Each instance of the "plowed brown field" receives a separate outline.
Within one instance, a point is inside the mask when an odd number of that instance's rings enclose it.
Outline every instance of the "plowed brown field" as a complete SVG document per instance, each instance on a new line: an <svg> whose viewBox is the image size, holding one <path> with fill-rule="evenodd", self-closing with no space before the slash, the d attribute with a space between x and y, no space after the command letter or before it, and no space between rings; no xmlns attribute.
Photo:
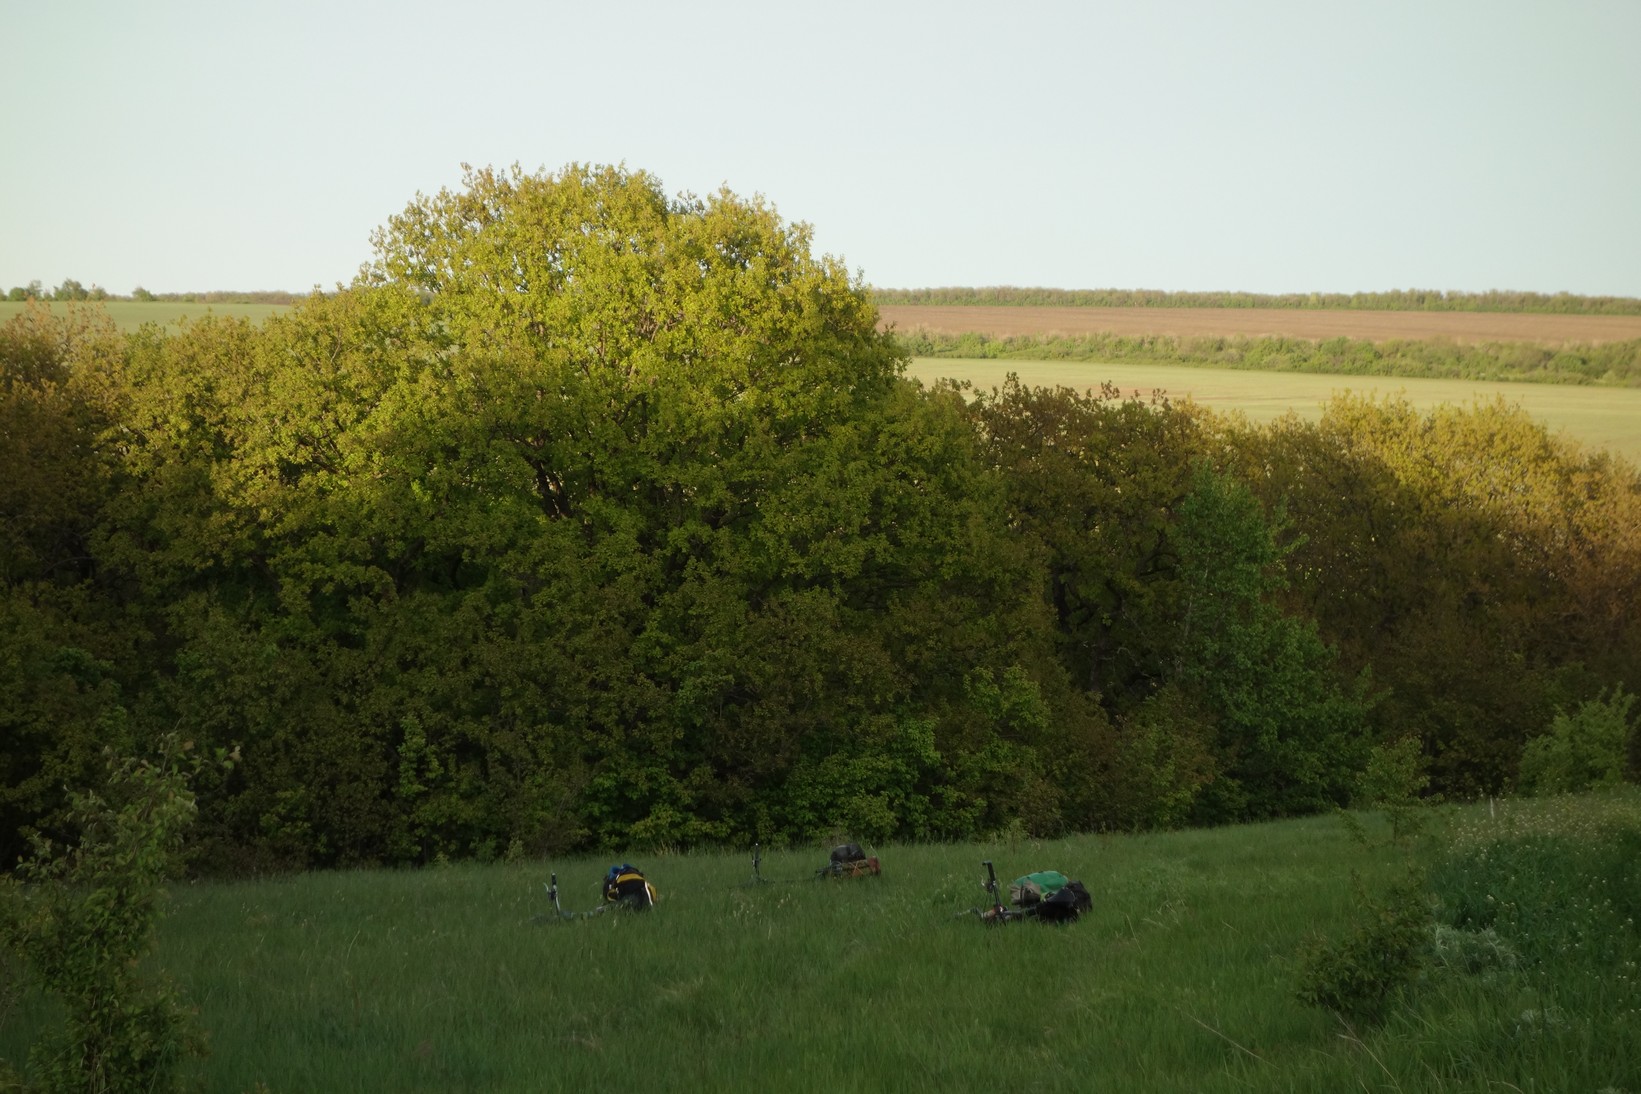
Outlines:
<svg viewBox="0 0 1641 1094"><path fill-rule="evenodd" d="M1109 333L1121 335L1234 336L1278 336L1314 340L1344 337L1374 341L1443 339L1462 343L1521 342L1542 344L1597 343L1641 338L1641 317L1504 313L1207 308L1140 308L881 305L881 323L907 332L919 326L938 333L980 333L994 336Z"/></svg>

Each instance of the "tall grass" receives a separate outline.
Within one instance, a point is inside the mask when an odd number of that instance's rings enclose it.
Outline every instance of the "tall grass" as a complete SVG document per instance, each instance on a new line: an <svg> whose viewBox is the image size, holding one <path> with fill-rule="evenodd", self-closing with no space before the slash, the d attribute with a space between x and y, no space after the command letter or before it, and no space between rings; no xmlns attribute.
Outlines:
<svg viewBox="0 0 1641 1094"><path fill-rule="evenodd" d="M1466 1030L1447 1029L1444 1052L1449 1070L1461 1070L1477 1059L1496 1059L1535 1080L1539 1089L1636 1090L1641 1086L1641 806L1633 792L1617 796L1559 797L1495 812L1476 812L1454 831L1452 849L1433 867L1430 884L1436 900L1438 958L1425 991L1403 1018L1407 1037L1416 1036L1454 1014L1466 1016Z"/></svg>
<svg viewBox="0 0 1641 1094"><path fill-rule="evenodd" d="M1623 1033L1635 1027L1634 931L1602 918L1630 964L1625 987L1556 965L1434 961L1380 1029L1354 1029L1295 998L1295 956L1307 936L1340 932L1352 917L1353 878L1373 890L1407 873L1406 851L1358 842L1337 818L1324 817L1207 831L995 844L879 847L881 878L814 880L825 850L766 853L756 885L749 855L658 855L636 859L662 892L654 912L556 922L543 885L556 870L566 908L593 908L606 860L307 875L264 881L181 885L163 929L160 959L199 1007L214 1048L200 1075L211 1091L540 1091L617 1084L659 1090L1075 1090L1159 1091L1641 1089L1641 1073L1620 1058ZM1083 880L1095 896L1094 911L1073 925L988 927L961 912L982 902L980 860L993 859L1002 878L1051 867ZM1426 859L1434 879L1456 869L1467 881L1439 883L1438 919L1455 897L1505 883L1463 865L1505 833L1483 808L1461 813ZM1612 816L1573 841L1599 848L1641 830L1641 798L1633 792L1603 799L1569 799L1545 821L1511 806L1511 823L1540 831L1601 808ZM11 1055L44 1013L28 1009L0 1033L0 1053ZM1635 890L1618 886L1601 894L1631 917ZM1498 924L1499 944L1524 958L1534 950ZM1485 940L1480 926L1444 927Z"/></svg>
<svg viewBox="0 0 1641 1094"><path fill-rule="evenodd" d="M1163 854L1152 841L1076 840L1041 847L885 847L886 876L852 881L813 881L821 853L767 855L762 875L787 880L752 886L749 859L723 855L666 857L642 862L663 893L654 913L538 926L546 906L542 868L456 868L419 874L352 874L251 886L209 887L183 893L169 936L186 940L171 965L195 992L219 1045L211 1084L232 1090L265 1080L273 1089L472 1090L582 1088L636 1066L649 1089L740 1090L777 1079L796 1090L968 1089L1001 1082L1067 1090L1090 1080L1178 1089L1226 1067L1233 1077L1245 1067L1231 1038L1260 1043L1321 1022L1284 1000L1285 962L1308 918L1261 897L1280 890L1325 918L1341 890L1302 882L1299 847L1232 871L1224 853L1175 837ZM985 899L979 883L982 856L1002 863L1006 877L1053 865L1093 883L1104 896L1092 918L1063 931L1026 923L995 931L955 914ZM556 863L561 879L597 879L603 862ZM594 886L565 887L568 906L593 906ZM1278 998L1275 1015L1250 1001ZM1339 842L1329 826L1317 826L1319 839Z"/></svg>

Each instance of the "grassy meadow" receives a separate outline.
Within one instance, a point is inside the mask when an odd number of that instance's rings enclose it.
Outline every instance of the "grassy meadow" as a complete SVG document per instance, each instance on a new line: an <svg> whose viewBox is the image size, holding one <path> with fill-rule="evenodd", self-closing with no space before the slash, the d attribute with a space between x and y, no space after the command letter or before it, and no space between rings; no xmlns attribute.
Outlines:
<svg viewBox="0 0 1641 1094"><path fill-rule="evenodd" d="M1561 432L1587 446L1607 449L1641 465L1641 389L1616 387L1373 376L1344 376L1161 365L991 359L915 358L908 373L928 385L941 378L966 380L982 391L997 386L1013 371L1026 386L1066 387L1085 391L1109 380L1127 394L1162 391L1177 401L1187 398L1218 413L1239 412L1256 422L1270 421L1292 411L1309 420L1319 420L1323 402L1344 391L1380 396L1403 395L1416 407L1427 409L1443 404L1462 406L1499 397L1520 405L1553 432Z"/></svg>
<svg viewBox="0 0 1641 1094"><path fill-rule="evenodd" d="M1165 834L874 848L885 865L881 878L814 880L825 849L766 853L755 885L750 855L734 853L635 855L661 893L654 912L559 921L543 889L556 870L565 909L591 909L608 859L325 873L175 888L157 956L197 1006L213 1050L198 1074L206 1091L579 1091L614 1082L652 1090L894 1091L1011 1089L1052 1091L1641 1090L1641 938L1641 883L1630 865L1641 846L1641 795L1633 789L1605 796L1474 806L1433 816L1432 838L1416 853L1389 844L1381 819L1363 817L1371 841L1358 840L1339 816ZM1360 903L1406 875L1414 858L1432 870L1437 917L1458 920L1383 1025L1349 1024L1294 997L1300 946L1315 934L1337 937L1365 915ZM1087 883L1095 909L1076 924L987 926L963 911L984 901L981 860L991 858L1002 880L1053 867ZM0 1025L0 1056L17 1060L31 1031L51 1013L36 1002ZM1501 908L1485 930L1461 912Z"/></svg>

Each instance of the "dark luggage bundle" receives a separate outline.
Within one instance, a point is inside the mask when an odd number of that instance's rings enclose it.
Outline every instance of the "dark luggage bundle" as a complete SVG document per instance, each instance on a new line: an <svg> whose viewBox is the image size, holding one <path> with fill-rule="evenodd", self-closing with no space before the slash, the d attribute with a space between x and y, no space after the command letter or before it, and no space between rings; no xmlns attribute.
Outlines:
<svg viewBox="0 0 1641 1094"><path fill-rule="evenodd" d="M1070 879L1062 888L1039 901L1036 907L1036 919L1051 922L1065 922L1073 920L1092 907L1092 898L1082 882Z"/></svg>
<svg viewBox="0 0 1641 1094"><path fill-rule="evenodd" d="M866 876L878 876L881 872L879 859L875 856L868 856L855 842L836 846L831 852L828 864L817 871L817 878L826 877L852 878Z"/></svg>
<svg viewBox="0 0 1641 1094"><path fill-rule="evenodd" d="M1040 871L1017 878L1009 887L1009 907L1003 904L993 864L989 861L983 863L988 873L984 887L994 900L990 909L974 909L987 923L1004 923L1023 918L1032 918L1047 922L1063 923L1072 921L1093 907L1091 895L1081 881L1071 879L1058 871Z"/></svg>

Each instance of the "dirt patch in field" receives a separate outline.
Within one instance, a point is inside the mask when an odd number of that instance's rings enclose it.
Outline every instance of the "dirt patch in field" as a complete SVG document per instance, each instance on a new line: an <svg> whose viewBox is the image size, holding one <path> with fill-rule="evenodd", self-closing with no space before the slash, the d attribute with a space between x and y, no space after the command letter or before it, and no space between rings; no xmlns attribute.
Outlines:
<svg viewBox="0 0 1641 1094"><path fill-rule="evenodd" d="M1320 341L1340 336L1375 341L1444 339L1459 343L1516 342L1556 345L1641 339L1641 317L1458 312L1336 311L1287 309L956 306L881 305L880 324L908 331L921 327L937 333L980 333L994 336L1109 333L1123 335L1230 336L1280 336Z"/></svg>

